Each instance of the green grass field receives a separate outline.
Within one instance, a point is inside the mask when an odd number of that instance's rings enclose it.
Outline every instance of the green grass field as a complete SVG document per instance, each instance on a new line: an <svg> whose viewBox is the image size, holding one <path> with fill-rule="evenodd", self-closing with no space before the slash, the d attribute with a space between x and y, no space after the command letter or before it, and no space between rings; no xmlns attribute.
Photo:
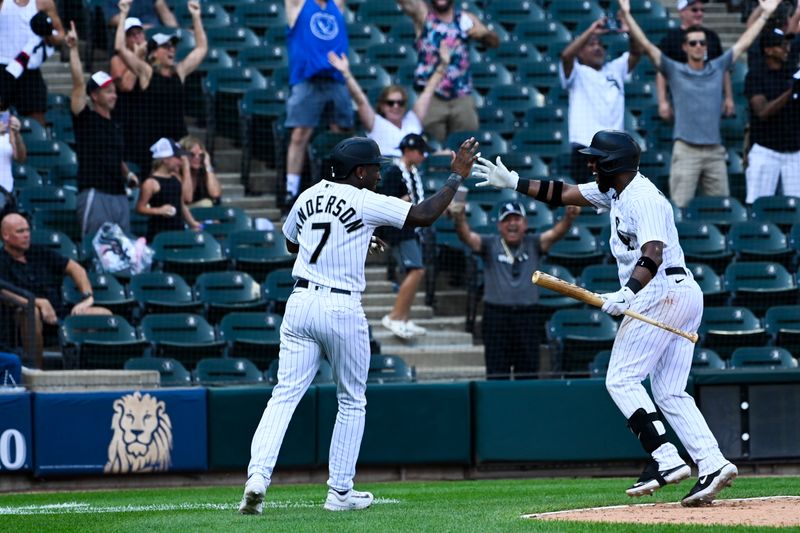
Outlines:
<svg viewBox="0 0 800 533"><path fill-rule="evenodd" d="M352 531L414 531L559 531L572 532L595 531L643 531L642 525L614 526L591 524L540 522L520 518L522 514L578 508L632 503L624 493L631 480L618 478L588 479L548 478L544 479L431 482L409 482L360 484L358 488L374 491L376 502L370 509L357 512L331 513L321 509L327 487L323 485L274 485L268 492L263 516L240 516L236 511L242 487L226 487L11 494L0 495L0 532L81 532L144 531L148 532L227 531L285 531L289 532ZM743 477L723 493L723 497L734 498L780 495L800 495L800 477ZM639 501L645 503L678 501L692 485L688 480L679 486L668 486L654 496ZM647 532L707 530L728 531L730 527L698 526L647 526ZM736 531L754 530L759 528L738 527Z"/></svg>

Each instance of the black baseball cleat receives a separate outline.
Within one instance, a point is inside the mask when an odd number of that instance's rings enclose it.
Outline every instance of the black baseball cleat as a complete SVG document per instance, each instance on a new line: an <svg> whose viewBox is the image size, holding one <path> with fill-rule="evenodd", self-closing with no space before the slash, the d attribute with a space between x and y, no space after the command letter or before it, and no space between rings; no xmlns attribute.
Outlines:
<svg viewBox="0 0 800 533"><path fill-rule="evenodd" d="M738 476L738 471L735 465L728 463L720 469L711 474L700 477L697 482L691 490L681 501L681 505L685 507L694 507L710 505L716 497L724 488L732 485L733 481Z"/></svg>
<svg viewBox="0 0 800 533"><path fill-rule="evenodd" d="M653 494L654 492L667 484L677 484L691 475L691 470L688 465L682 464L675 467L659 471L657 461L650 461L646 466L638 481L625 491L630 497L638 497Z"/></svg>

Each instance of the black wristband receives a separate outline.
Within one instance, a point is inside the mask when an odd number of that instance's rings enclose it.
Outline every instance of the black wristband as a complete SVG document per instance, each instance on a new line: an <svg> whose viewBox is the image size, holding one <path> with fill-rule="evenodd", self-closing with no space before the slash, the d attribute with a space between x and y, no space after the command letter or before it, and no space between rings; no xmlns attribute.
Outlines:
<svg viewBox="0 0 800 533"><path fill-rule="evenodd" d="M462 183L464 178L456 173L451 173L444 185L446 187L450 188L454 191L457 191L459 187Z"/></svg>
<svg viewBox="0 0 800 533"><path fill-rule="evenodd" d="M553 190L552 194L551 199L548 203L554 207L560 207L564 205L562 200L562 196L564 183L561 181L553 181Z"/></svg>
<svg viewBox="0 0 800 533"><path fill-rule="evenodd" d="M640 291L643 287L642 283L638 280L632 277L631 277L626 284L626 287L630 288L633 293L636 294Z"/></svg>
<svg viewBox="0 0 800 533"><path fill-rule="evenodd" d="M516 189L516 191L521 193L527 195L529 189L530 179L520 178L515 189Z"/></svg>
<svg viewBox="0 0 800 533"><path fill-rule="evenodd" d="M650 258L646 256L643 256L637 261L636 266L640 266L645 268L651 273L652 277L656 276L658 270L658 266L655 261Z"/></svg>
<svg viewBox="0 0 800 533"><path fill-rule="evenodd" d="M540 182L539 189L534 199L547 203L548 202L547 197L551 182L548 180L541 180Z"/></svg>

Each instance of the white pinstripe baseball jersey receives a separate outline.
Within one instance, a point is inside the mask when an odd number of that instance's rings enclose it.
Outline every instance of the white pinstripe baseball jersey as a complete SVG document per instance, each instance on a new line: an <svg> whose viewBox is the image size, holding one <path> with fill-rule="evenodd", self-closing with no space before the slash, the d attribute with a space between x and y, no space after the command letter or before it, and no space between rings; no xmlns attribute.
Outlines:
<svg viewBox="0 0 800 533"><path fill-rule="evenodd" d="M293 277L306 279L319 285L357 292L363 292L366 285L364 273L365 260L372 235L376 227L387 225L399 228L403 226L411 206L409 202L345 184L323 180L302 193L292 207L283 226L285 237L301 247L293 269Z"/></svg>
<svg viewBox="0 0 800 533"><path fill-rule="evenodd" d="M610 247L612 254L617 260L620 283L623 287L632 274L637 260L641 257L641 246L648 242L657 241L664 243L662 269L684 266L684 255L680 246L672 207L668 201L652 182L638 172L633 180L626 186L619 196L612 188L606 193L602 193L595 182L580 184L579 188L582 195L595 206L610 209L611 232Z"/></svg>

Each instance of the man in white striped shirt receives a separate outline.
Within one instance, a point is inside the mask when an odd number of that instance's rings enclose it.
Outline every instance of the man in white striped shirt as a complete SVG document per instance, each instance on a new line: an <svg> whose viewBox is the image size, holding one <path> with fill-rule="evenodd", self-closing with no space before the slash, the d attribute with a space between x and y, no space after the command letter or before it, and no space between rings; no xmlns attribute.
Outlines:
<svg viewBox="0 0 800 533"><path fill-rule="evenodd" d="M331 153L331 179L324 179L301 194L291 209L283 226L289 252L299 253L293 269L295 288L288 300L281 330L278 380L252 441L248 478L239 510L241 514L260 514L281 444L295 408L314 378L323 356L327 356L333 369L339 407L329 453L329 489L324 508L333 511L364 509L372 503L372 493L353 490L353 479L364 428L366 383L370 359L368 326L360 298L365 286L364 264L375 228L384 225L409 228L431 225L448 206L459 186L471 171L478 145L474 138L466 140L452 159L452 173L441 190L417 205L374 192L380 178L380 167L383 162L377 143L370 139L355 137L340 142Z"/></svg>
<svg viewBox="0 0 800 533"><path fill-rule="evenodd" d="M604 129L594 135L590 146L580 151L587 156L595 181L575 186L558 182L521 179L516 172L508 171L498 156L497 165L481 158L475 166L475 176L486 180L478 185L512 188L555 207L563 205L593 206L609 210L611 225L610 249L617 262L621 290L600 296L604 299L602 310L616 317L630 309L685 331L697 331L704 307L702 292L686 267L674 221L672 207L660 191L638 171L640 150L635 140L625 132ZM652 493L668 483L678 483L690 476L691 470L679 455L675 446L667 440L665 426L641 382L649 375L655 401L698 467L699 480L681 502L685 506L709 505L720 491L731 484L738 472L735 466L726 460L694 400L685 390L695 346L685 338L625 316L615 339L606 379L606 386L612 398L628 421L628 425L652 459L637 482L626 491L629 496L640 496Z"/></svg>

